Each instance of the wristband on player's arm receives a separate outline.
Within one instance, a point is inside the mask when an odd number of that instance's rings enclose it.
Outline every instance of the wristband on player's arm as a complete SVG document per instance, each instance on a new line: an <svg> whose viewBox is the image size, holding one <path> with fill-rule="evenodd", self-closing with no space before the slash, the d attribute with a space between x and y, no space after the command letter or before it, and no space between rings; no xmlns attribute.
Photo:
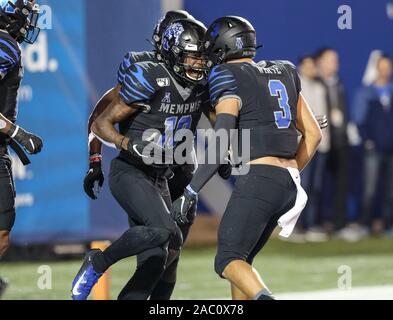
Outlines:
<svg viewBox="0 0 393 320"><path fill-rule="evenodd" d="M89 164L100 163L102 162L102 155L99 153L91 153L89 156Z"/></svg>
<svg viewBox="0 0 393 320"><path fill-rule="evenodd" d="M221 139L219 139L219 143L214 143L216 144L209 143L207 148L207 152L205 152L205 160L204 164L200 164L189 185L190 188L197 194L203 187L211 178L218 170L221 164L223 163L229 149L229 146L231 134L231 130L236 128L237 121L237 117L233 115L226 113L221 113L217 115L216 123L214 128L216 132L221 129L225 130L227 134L228 140L228 144L225 148L221 148ZM208 164L208 156L211 152L215 152L216 160L214 164ZM214 139L218 139L215 136Z"/></svg>

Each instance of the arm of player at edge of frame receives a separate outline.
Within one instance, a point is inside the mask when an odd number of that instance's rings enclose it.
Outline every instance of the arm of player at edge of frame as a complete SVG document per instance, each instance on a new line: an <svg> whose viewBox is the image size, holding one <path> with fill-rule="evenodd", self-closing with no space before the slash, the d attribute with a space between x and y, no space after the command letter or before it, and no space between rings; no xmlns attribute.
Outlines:
<svg viewBox="0 0 393 320"><path fill-rule="evenodd" d="M296 160L298 165L299 171L303 170L312 158L316 152L322 138L322 133L318 123L307 102L303 95L300 93L297 105L297 109L296 128L301 132L302 136L300 141L298 147L296 155Z"/></svg>
<svg viewBox="0 0 393 320"><path fill-rule="evenodd" d="M119 83L118 85L110 89L105 93L101 97L96 104L94 108L89 117L88 124L88 148L89 154L102 154L102 143L92 132L91 128L93 123L98 117L100 115L108 108L112 101L114 101L120 90L121 87Z"/></svg>

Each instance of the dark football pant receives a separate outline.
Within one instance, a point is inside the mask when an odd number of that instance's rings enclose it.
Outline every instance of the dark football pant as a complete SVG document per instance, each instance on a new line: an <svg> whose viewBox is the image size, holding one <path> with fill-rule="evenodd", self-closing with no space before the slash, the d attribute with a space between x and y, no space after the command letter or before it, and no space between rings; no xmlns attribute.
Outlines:
<svg viewBox="0 0 393 320"><path fill-rule="evenodd" d="M15 191L11 167L11 161L8 155L2 154L4 155L0 155L0 231L11 231L15 221Z"/></svg>
<svg viewBox="0 0 393 320"><path fill-rule="evenodd" d="M145 259L152 263L140 265L137 271L143 270L144 277L135 282L132 299L147 299L155 285L163 274L168 256L168 243L173 240L172 248L177 250L182 246L181 234L179 229L169 214L170 198L166 179L163 172L159 172L153 168L137 167L118 158L112 160L109 178L109 184L112 194L134 223L120 238L115 241L100 255L94 256L93 261L94 268L99 272L103 272L111 265L124 258L149 252ZM136 272L133 278L137 279L141 272Z"/></svg>
<svg viewBox="0 0 393 320"><path fill-rule="evenodd" d="M297 190L296 186L292 179L290 174L286 169L274 166L264 165L251 165L248 174L239 176L234 189L220 224L218 235L218 247L215 259L215 270L221 277L226 266L231 262L235 260L242 260L252 264L254 258L257 254L264 246L270 237L277 224L278 219L295 205Z"/></svg>
<svg viewBox="0 0 393 320"><path fill-rule="evenodd" d="M153 291L150 297L151 300L169 300L174 289L177 277L177 268L180 256L180 251L176 251L168 260L166 268L160 280ZM186 187L190 182L192 178L194 169L194 165L190 164L183 164L185 165L178 166L172 169L174 175L168 182L169 189L172 202L179 198L183 194ZM183 242L184 244L186 242L189 232L195 218L197 207L196 203L190 210L188 214L189 223L188 223L179 227L182 234Z"/></svg>
<svg viewBox="0 0 393 320"><path fill-rule="evenodd" d="M151 258L160 254L154 249L148 250L142 253L137 256L137 269L133 276L120 293L118 298L122 300L141 299L145 299L150 295L150 300L168 300L171 296L176 283L177 267L179 260L180 252L171 242L169 245L169 251L164 272L162 273L161 277L156 283L153 290L148 290L152 283L146 283L146 278L150 277L150 273L157 267L156 258ZM168 181L171 201L175 200L183 194L185 188L191 180L194 167L193 165L184 165L173 168L173 172L174 176ZM184 243L187 237L195 216L196 206L189 212L190 223L180 227ZM130 226L135 225L135 221L130 218Z"/></svg>

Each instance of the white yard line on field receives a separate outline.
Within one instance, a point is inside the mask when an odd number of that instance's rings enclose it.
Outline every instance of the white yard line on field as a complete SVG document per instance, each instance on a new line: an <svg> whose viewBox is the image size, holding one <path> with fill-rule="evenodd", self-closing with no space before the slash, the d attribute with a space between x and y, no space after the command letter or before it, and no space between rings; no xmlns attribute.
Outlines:
<svg viewBox="0 0 393 320"><path fill-rule="evenodd" d="M316 291L300 292L284 293L280 293L275 295L277 300L393 300L393 285L386 285L384 286L360 287L355 287L351 289L333 289Z"/></svg>
<svg viewBox="0 0 393 320"><path fill-rule="evenodd" d="M355 287L347 290L341 289L333 289L313 291L299 292L278 293L274 295L277 300L393 300L393 285L383 285L385 286ZM228 300L228 297L222 298L212 298L208 300Z"/></svg>

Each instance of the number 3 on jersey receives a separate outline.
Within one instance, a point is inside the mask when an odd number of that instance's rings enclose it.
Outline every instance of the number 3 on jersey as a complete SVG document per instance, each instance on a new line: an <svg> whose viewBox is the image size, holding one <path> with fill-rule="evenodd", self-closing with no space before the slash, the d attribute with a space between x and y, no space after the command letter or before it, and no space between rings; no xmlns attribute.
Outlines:
<svg viewBox="0 0 393 320"><path fill-rule="evenodd" d="M283 111L275 111L274 114L276 124L279 129L285 129L289 127L292 120L292 117L290 107L288 103L288 96L286 88L284 84L279 80L269 80L269 87L270 93L272 97L278 97L279 106Z"/></svg>

